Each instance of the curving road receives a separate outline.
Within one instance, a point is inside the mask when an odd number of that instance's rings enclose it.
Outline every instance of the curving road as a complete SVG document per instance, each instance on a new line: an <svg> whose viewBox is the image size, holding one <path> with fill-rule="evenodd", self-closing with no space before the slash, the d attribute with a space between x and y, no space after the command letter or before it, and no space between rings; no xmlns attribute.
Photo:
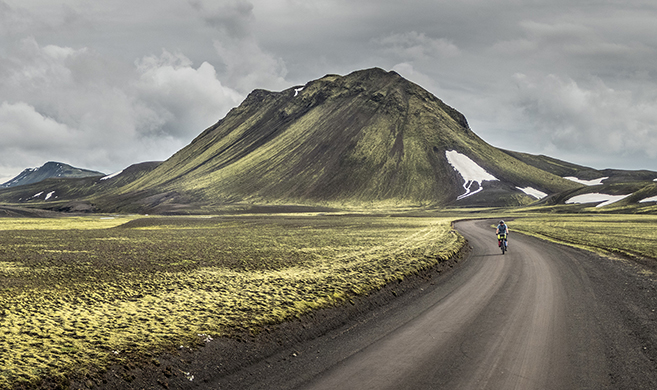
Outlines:
<svg viewBox="0 0 657 390"><path fill-rule="evenodd" d="M214 385L226 387L232 384L242 388L363 389L657 389L657 286L653 277L640 274L634 266L514 233L512 221L508 252L504 256L498 250L491 221L468 221L457 224L457 228L469 241L473 249L470 256L463 264L410 300L402 298L394 304L322 337L279 354L218 381Z"/></svg>

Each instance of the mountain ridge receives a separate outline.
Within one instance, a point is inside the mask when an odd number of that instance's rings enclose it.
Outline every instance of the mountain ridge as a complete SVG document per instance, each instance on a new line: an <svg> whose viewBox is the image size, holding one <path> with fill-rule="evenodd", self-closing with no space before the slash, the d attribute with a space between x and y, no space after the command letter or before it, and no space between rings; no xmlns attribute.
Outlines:
<svg viewBox="0 0 657 390"><path fill-rule="evenodd" d="M393 72L373 68L353 72L345 76L331 74L278 92L255 89L245 100L164 162L136 164L116 175L86 179L49 179L42 185L28 185L21 189L0 190L0 201L66 211L75 210L114 212L194 213L246 205L266 206L297 205L303 209L382 206L473 207L502 207L532 205L539 207L559 207L573 198L604 190L610 196L636 194L619 201L618 205L643 202L657 194L657 173L649 171L597 170L547 157L499 149L487 143L471 130L466 117L420 86ZM650 212L657 207L650 204L641 206L641 212ZM568 205L570 211L589 207Z"/></svg>
<svg viewBox="0 0 657 390"><path fill-rule="evenodd" d="M78 178L98 176L104 176L104 173L96 171L74 167L68 164L52 161L50 161L37 168L27 168L15 177L4 183L0 184L0 188L8 188L23 185L35 183L51 178Z"/></svg>

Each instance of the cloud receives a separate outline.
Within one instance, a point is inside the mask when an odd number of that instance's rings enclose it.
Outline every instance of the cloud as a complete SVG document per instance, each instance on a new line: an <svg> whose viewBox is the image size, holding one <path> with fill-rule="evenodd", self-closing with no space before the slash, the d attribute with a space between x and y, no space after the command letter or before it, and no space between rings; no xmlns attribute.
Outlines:
<svg viewBox="0 0 657 390"><path fill-rule="evenodd" d="M239 40L225 38L215 40L214 46L225 67L223 79L230 80L231 85L244 94L248 93L255 89L280 90L289 87L290 83L284 79L287 72L285 62L280 58L263 50L255 39L247 38Z"/></svg>
<svg viewBox="0 0 657 390"><path fill-rule="evenodd" d="M239 0L226 1L218 3L205 0L188 0L189 4L201 14L205 22L212 27L232 37L242 37L250 35L250 24L254 21L253 8L253 4L247 1Z"/></svg>
<svg viewBox="0 0 657 390"><path fill-rule="evenodd" d="M26 148L34 149L41 152L48 151L51 147L64 146L68 145L75 140L73 132L69 127L51 118L46 117L36 111L35 108L24 102L12 103L4 102L0 104L0 122L2 125L0 128L0 133L2 140L0 147L5 155L9 149Z"/></svg>
<svg viewBox="0 0 657 390"><path fill-rule="evenodd" d="M254 24L256 20L254 14L254 5L250 2L242 0L233 0L219 4L205 0L188 0L189 4L198 12L199 17L216 31L213 41L213 45L223 66L221 80L244 95L257 88L277 90L289 87L290 83L285 80L287 70L284 60L280 57L263 49L254 31Z"/></svg>
<svg viewBox="0 0 657 390"><path fill-rule="evenodd" d="M76 49L52 45L40 46L34 38L26 38L13 47L9 56L0 57L0 95L6 99L1 102L0 133L3 151L0 155L0 165L7 166L18 157L22 159L22 166L37 166L48 160L57 160L80 166L106 171L115 171L138 161L166 159L206 128L220 119L244 98L239 93L222 85L213 66L206 62L195 68L186 56L165 51L159 56L145 56L131 66L120 65L87 48Z"/></svg>
<svg viewBox="0 0 657 390"><path fill-rule="evenodd" d="M138 99L146 106L153 111L158 119L149 126L144 124L144 128L148 129L144 134L160 134L183 139L188 139L198 134L200 130L205 128L214 123L231 108L238 105L244 97L235 91L222 85L218 79L215 68L207 62L202 63L197 69L193 68L190 60L180 53L174 55L165 50L160 57L152 56L145 57L137 62L137 70L140 76L136 86Z"/></svg>
<svg viewBox="0 0 657 390"><path fill-rule="evenodd" d="M40 142L15 144L13 149L3 140L0 168L10 160L20 167L35 166L58 156L68 157L71 164L104 171L118 170L136 161L166 158L219 118L255 88L281 90L329 74L343 74L374 66L398 71L464 114L475 132L494 145L532 153L545 152L559 158L574 157L573 163L585 163L601 155L634 168L657 169L657 158L652 158L655 118L657 59L657 6L644 0L581 2L555 0L548 2L499 0L451 2L372 0L355 1L337 0L306 1L298 0L159 0L96 2L32 0L0 0L0 104L14 129L56 127L69 146L55 142L49 151L40 151Z"/></svg>
<svg viewBox="0 0 657 390"><path fill-rule="evenodd" d="M0 36L5 35L13 35L21 31L28 29L31 23L31 19L27 13L20 9L15 9L2 0L0 0Z"/></svg>
<svg viewBox="0 0 657 390"><path fill-rule="evenodd" d="M0 166L3 172L10 172L10 174L0 174L0 184L5 182L27 167L40 165L46 162L43 158L66 162L70 156L76 153L77 149L84 146L80 141L76 130L51 118L41 114L32 106L23 102L14 103L2 102L0 106Z"/></svg>
<svg viewBox="0 0 657 390"><path fill-rule="evenodd" d="M615 42L613 37L606 36L604 29L589 27L581 23L543 23L532 21L524 21L519 24L527 35L530 41L534 43L533 47L553 54L558 53L563 56L588 57L607 57L611 59L616 57L632 55L638 52L643 52L648 48L637 42Z"/></svg>
<svg viewBox="0 0 657 390"><path fill-rule="evenodd" d="M443 38L430 38L423 33L419 33L415 31L411 31L406 33L388 35L382 38L374 39L376 43L386 48L388 52L406 60L424 60L428 58L455 57L460 55L460 50L455 44L448 40Z"/></svg>
<svg viewBox="0 0 657 390"><path fill-rule="evenodd" d="M531 131L535 131L538 138L559 150L619 154L627 156L637 154L652 158L657 157L657 98L638 100L630 90L616 90L607 86L602 80L594 78L584 85L573 80L551 75L540 77L532 77L519 73L515 77L519 90L515 103L522 111L523 121Z"/></svg>

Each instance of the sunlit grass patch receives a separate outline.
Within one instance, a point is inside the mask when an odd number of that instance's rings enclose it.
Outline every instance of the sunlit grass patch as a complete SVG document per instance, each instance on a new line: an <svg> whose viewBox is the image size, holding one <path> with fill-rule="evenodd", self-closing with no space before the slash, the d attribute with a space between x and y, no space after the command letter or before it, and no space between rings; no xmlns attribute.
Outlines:
<svg viewBox="0 0 657 390"><path fill-rule="evenodd" d="M175 345L198 343L198 334L215 336L229 335L237 329L256 331L265 325L278 323L316 309L342 303L354 294L364 294L449 258L459 251L464 239L451 231L450 218L385 218L341 216L333 217L154 218L131 220L120 226L108 220L53 221L48 229L33 228L36 224L12 222L14 229L0 229L0 371L0 388L8 388L18 382L36 382L41 377L83 372L90 367L103 367L111 362ZM104 229L98 223L108 223Z"/></svg>
<svg viewBox="0 0 657 390"><path fill-rule="evenodd" d="M657 259L657 215L622 215L600 214L598 215L560 215L552 216L540 215L523 218L518 218L513 221L512 229L545 238L605 253L616 253L631 256L646 257Z"/></svg>
<svg viewBox="0 0 657 390"><path fill-rule="evenodd" d="M55 218L0 218L0 231L7 230L62 230L81 229L85 230L94 229L105 229L121 225L140 216L132 215L130 216L123 216L105 217L101 216L79 217Z"/></svg>

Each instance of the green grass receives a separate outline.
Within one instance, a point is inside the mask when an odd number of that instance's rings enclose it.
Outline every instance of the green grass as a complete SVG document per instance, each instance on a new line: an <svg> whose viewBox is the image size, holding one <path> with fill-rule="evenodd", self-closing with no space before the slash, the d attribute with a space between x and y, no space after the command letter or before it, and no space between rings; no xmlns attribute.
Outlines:
<svg viewBox="0 0 657 390"><path fill-rule="evenodd" d="M391 218L360 216L269 216L247 217L113 219L87 218L41 219L3 219L0 227L0 388L10 388L19 383L34 384L44 377L62 377L104 367L114 362L155 353L180 344L191 345L203 341L200 335L229 336L237 331L257 331L264 326L281 322L316 309L343 303L355 294L366 294L388 283L432 266L456 253L464 243L463 238L451 231L451 218Z"/></svg>
<svg viewBox="0 0 657 390"><path fill-rule="evenodd" d="M515 219L510 225L512 231L517 231L603 253L621 254L632 257L645 257L657 259L657 215L600 214L594 215L583 214L581 215L539 215Z"/></svg>

